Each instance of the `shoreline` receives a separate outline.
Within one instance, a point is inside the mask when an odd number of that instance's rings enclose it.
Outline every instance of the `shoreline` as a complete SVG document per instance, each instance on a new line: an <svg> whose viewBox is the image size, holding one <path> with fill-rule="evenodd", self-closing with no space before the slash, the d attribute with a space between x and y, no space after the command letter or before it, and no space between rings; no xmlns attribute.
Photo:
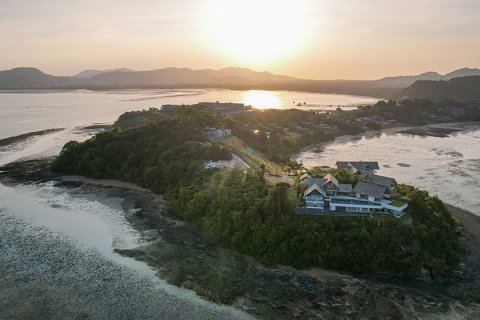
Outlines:
<svg viewBox="0 0 480 320"><path fill-rule="evenodd" d="M328 318L361 318L369 314L375 314L384 318L393 317L400 311L404 316L399 319L422 318L429 316L433 319L440 319L447 314L463 318L470 309L480 314L480 306L469 298L465 301L462 300L462 292L455 283L452 292L443 291L440 283L426 282L420 285L413 281L390 281L374 277L361 277L332 270L317 269L303 270L281 265L264 265L225 249L188 226L176 223L176 217L165 211L164 202L154 200L162 197L136 185L116 180L92 179L79 176L48 174L48 172L31 171L31 182L39 181L44 182L53 181L68 189L78 190L79 187L87 194L93 192L99 195L123 197L124 201L122 205L128 222L137 230L154 230L159 239L145 245L130 249L115 249L116 253L145 263L154 269L162 279L177 287L191 290L206 300L231 306L262 318L290 319L297 317L301 319L311 319L320 314ZM480 219L467 211L455 208L457 216L476 222L476 228L480 228ZM12 184L29 183L28 177L12 174ZM480 243L480 234L473 234L474 238ZM435 305L425 305L425 301L435 301ZM0 173L1 180L9 174ZM10 164L10 172L16 165ZM219 272L224 276L217 278ZM468 260L472 263L478 260Z"/></svg>
<svg viewBox="0 0 480 320"><path fill-rule="evenodd" d="M48 134L58 132L65 130L65 128L53 128L51 129L47 129L39 131L30 132L22 134L15 136L11 136L6 138L0 139L0 147L3 147L16 143L26 140L32 137L45 135Z"/></svg>
<svg viewBox="0 0 480 320"><path fill-rule="evenodd" d="M418 130L416 129L425 130L430 128L443 129L452 129L450 127L459 127L462 129L458 129L451 133L459 132L468 130L467 126L480 126L480 122L476 121L470 122L455 122L435 123L416 126L409 126L403 123L391 127L378 130L368 130L355 135L342 135L330 140L325 141L304 147L297 153L293 155L293 159L297 160L299 155L305 152L313 151L317 148L321 148L334 143L346 143L353 140L359 140L365 137L372 137L379 136L383 134L401 134L419 136L437 136L433 134L419 134L414 132L410 133L406 132L400 132L400 130ZM443 137L443 135L439 135L439 137Z"/></svg>

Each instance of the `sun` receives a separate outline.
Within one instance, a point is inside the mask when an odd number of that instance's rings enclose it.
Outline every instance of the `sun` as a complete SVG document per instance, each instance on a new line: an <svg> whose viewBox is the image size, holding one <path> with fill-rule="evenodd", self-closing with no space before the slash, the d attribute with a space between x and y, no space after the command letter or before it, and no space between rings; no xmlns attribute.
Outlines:
<svg viewBox="0 0 480 320"><path fill-rule="evenodd" d="M213 0L212 5L209 10L208 16L210 28L209 32L213 45L217 49L222 51L234 58L246 63L256 63L279 59L292 54L302 46L308 32L307 23L306 1L302 0L243 0L239 1L223 0Z"/></svg>

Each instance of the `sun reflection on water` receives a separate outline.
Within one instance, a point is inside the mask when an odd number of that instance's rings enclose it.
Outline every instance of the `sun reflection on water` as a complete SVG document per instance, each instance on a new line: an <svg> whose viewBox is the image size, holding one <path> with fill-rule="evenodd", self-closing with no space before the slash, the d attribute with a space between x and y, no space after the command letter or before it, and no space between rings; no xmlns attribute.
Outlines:
<svg viewBox="0 0 480 320"><path fill-rule="evenodd" d="M248 106L252 106L252 107L261 109L274 108L280 108L281 104L280 99L276 93L271 91L257 90L251 90L244 93L243 103Z"/></svg>

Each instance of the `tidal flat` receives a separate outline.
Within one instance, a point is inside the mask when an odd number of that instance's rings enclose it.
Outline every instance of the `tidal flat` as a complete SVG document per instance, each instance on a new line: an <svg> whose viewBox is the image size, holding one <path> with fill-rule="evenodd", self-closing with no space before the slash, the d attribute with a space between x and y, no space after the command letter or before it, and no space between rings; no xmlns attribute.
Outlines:
<svg viewBox="0 0 480 320"><path fill-rule="evenodd" d="M5 295L17 280L30 288L19 286L16 293L17 300L22 301L15 313L33 311L36 315L65 314L90 311L97 318L110 318L98 304L97 295L105 296L99 301L116 297L108 292L119 290L120 295L129 295L123 289L134 294L137 290L146 291L149 295L129 300L127 316L137 312L150 312L154 301L149 292L153 282L160 281L166 286L177 288L186 296L200 297L198 319L202 316L204 302L215 306L215 318L237 318L241 315L269 319L355 319L370 318L373 313L376 319L443 319L476 317L480 315L479 297L480 287L479 253L471 243L479 243L479 236L472 227L474 222L480 229L480 222L472 215L459 209L454 215L470 227L460 229L465 254L457 278L449 282L426 279L405 280L375 275L360 276L323 270L303 270L277 265L265 265L221 247L214 240L202 235L193 227L180 221L167 211L162 197L121 183L80 179L54 175L42 169L38 162L33 161L21 164L12 164L2 169L1 181L12 188L42 188L47 184L67 198L92 200L99 205L115 208L113 215L118 217L105 220L111 225L120 219L126 220L118 227L110 227L117 236L109 240L110 257L97 248L90 248L87 255L95 262L85 261L89 266L79 276L72 272L70 280L58 278L59 274L67 277L71 269L83 268L82 257L69 257L80 249L74 244L59 253L63 265L57 266L57 253L50 252L57 244L48 245L44 253L28 250L37 258L21 258L40 267L31 269L32 277L22 282L25 267L17 274L17 266L4 268L6 282L2 289ZM2 246L9 252L17 250L19 245L30 245L21 239L27 234L31 245L51 232L38 227L37 233L30 230L23 232L20 226L12 227L12 223L3 223L4 234L17 234L15 238L5 237ZM29 294L37 290L43 300L54 293L38 291L47 287L57 294L61 292L63 300L48 299L53 302L45 309L30 310L35 304ZM123 272L132 273L132 269L148 277L126 289ZM97 264L106 264L123 271L104 270ZM121 234L127 230L126 234L135 233L134 241L120 241L130 238ZM34 279L51 279L56 279L47 286ZM94 290L88 287L99 281L105 286ZM55 207L61 205L50 198L46 205ZM54 238L59 241L69 237L57 233ZM72 305L71 299L79 299L84 304ZM122 279L120 285L113 280L118 276ZM12 217L2 213L2 221ZM50 256L38 264L38 258Z"/></svg>

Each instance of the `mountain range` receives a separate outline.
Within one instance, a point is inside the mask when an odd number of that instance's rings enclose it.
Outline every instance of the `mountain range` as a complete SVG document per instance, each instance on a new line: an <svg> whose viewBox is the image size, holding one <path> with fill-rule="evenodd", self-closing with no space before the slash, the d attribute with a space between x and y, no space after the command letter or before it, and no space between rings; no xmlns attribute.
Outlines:
<svg viewBox="0 0 480 320"><path fill-rule="evenodd" d="M463 68L444 75L434 72L427 72L419 75L388 77L377 80L309 80L274 74L267 72L259 72L244 68L229 67L217 70L208 69L196 70L185 68L168 68L146 71L135 71L127 68L108 70L85 70L73 76L60 76L48 75L35 68L17 68L0 72L0 90L33 89L111 89L134 88L215 88L238 89L289 90L326 93L361 95L385 98L396 98L405 96L406 88L419 81L446 81L460 77L480 75L480 69Z"/></svg>
<svg viewBox="0 0 480 320"><path fill-rule="evenodd" d="M438 99L461 100L465 101L472 100L480 100L480 76L466 76L464 77L459 77L453 78L447 81L442 80L438 81L426 80L419 80L404 90L404 97L412 99Z"/></svg>
<svg viewBox="0 0 480 320"><path fill-rule="evenodd" d="M409 76L405 76L387 77L376 81L382 86L401 88L405 88L420 80L440 81L442 80L447 81L456 78L470 76L476 76L480 75L480 69L474 68L462 68L443 75L436 72L428 72L417 75Z"/></svg>
<svg viewBox="0 0 480 320"><path fill-rule="evenodd" d="M96 75L106 73L119 71L122 72L132 72L136 71L131 69L125 68L118 68L120 69L116 69L100 70L90 69L84 70L74 76L74 77L83 78L90 78Z"/></svg>

